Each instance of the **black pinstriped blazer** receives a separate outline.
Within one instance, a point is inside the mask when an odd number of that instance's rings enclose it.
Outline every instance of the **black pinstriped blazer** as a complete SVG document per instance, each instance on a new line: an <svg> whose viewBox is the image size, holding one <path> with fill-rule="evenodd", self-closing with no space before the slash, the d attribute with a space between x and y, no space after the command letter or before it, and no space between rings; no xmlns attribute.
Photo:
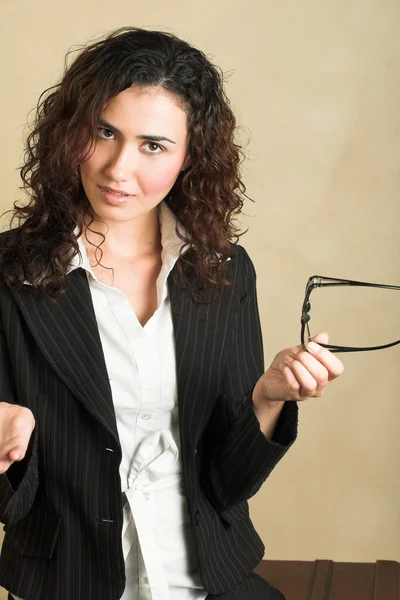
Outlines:
<svg viewBox="0 0 400 600"><path fill-rule="evenodd" d="M121 537L123 518L119 466L121 454L110 385L86 275L82 268L67 274L67 292L56 302L44 298L29 285L13 293L0 280L0 400L30 407L37 422L25 459L0 476L0 521L5 524L5 535L0 560L0 585L26 600L118 600L124 591L125 579ZM256 294L256 277L253 264L243 247L234 245L224 274L234 285L223 287L217 299L209 304L197 305L181 287L176 265L167 278L175 333L182 471L189 509L193 525L199 568L204 587L212 594L223 593L250 573L263 557L264 547L250 520L247 499L254 495L296 437L298 408L294 402L286 403L271 442L262 433L252 407L251 395L255 384L264 371L263 350ZM6 243L6 234L0 234L0 246Z"/></svg>

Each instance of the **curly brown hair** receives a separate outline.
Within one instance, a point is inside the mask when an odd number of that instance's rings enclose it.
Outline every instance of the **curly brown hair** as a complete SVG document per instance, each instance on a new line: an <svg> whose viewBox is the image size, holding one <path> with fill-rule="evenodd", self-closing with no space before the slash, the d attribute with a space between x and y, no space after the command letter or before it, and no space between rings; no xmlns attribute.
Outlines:
<svg viewBox="0 0 400 600"><path fill-rule="evenodd" d="M244 197L249 198L238 170L244 156L241 146L235 142L236 120L224 90L224 77L222 71L211 63L205 54L169 32L151 31L135 27L122 27L96 42L77 48L81 51L69 67L66 54L64 73L59 83L44 91L38 101L34 124L26 142L24 161L19 173L24 184L19 188L29 195L29 202L23 206L14 201L10 228L18 219L18 226L7 232L7 242L0 250L0 266L6 286L18 290L25 279L48 298L57 298L65 289L63 281L71 258L79 253L76 229L82 234L86 214L93 217L90 204L84 193L79 168L82 152L93 145L99 125L99 115L108 100L131 86L159 87L170 93L185 109L188 121L190 164L179 176L165 200L187 232L188 239L177 230L177 235L193 249L179 256L178 263L179 273L188 286L187 276L194 272L201 288L212 288L214 300L221 284L231 284L221 275L224 264L230 253L230 248L247 230L241 233L233 221L242 210ZM201 302L199 292L192 289L193 300Z"/></svg>

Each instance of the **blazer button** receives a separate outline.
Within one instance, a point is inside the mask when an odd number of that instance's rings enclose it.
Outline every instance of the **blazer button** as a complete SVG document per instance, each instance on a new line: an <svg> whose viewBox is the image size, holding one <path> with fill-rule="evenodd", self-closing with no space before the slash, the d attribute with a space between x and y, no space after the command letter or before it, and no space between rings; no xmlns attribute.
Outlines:
<svg viewBox="0 0 400 600"><path fill-rule="evenodd" d="M195 516L195 522L198 527L199 525L200 519L200 515L199 511L196 511Z"/></svg>

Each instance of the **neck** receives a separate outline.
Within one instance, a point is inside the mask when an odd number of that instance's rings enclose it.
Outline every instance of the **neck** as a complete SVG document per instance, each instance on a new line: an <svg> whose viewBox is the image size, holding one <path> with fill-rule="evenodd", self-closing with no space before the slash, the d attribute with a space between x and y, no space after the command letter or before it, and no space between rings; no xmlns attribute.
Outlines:
<svg viewBox="0 0 400 600"><path fill-rule="evenodd" d="M91 219L87 216L85 223L83 234L83 241L89 255L95 251L95 246L101 245L104 256L116 259L134 259L146 255L153 255L161 252L162 247L161 242L161 233L157 208L128 222L110 221L105 222L96 219L89 225ZM102 235L105 237L104 242Z"/></svg>

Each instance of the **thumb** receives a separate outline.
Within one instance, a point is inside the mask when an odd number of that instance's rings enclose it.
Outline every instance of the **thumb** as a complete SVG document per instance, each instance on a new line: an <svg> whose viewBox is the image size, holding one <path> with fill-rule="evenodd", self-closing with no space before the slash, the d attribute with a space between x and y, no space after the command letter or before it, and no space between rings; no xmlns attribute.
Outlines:
<svg viewBox="0 0 400 600"><path fill-rule="evenodd" d="M327 344L329 340L329 334L325 332L322 332L312 337L312 341L316 342L317 343Z"/></svg>
<svg viewBox="0 0 400 600"><path fill-rule="evenodd" d="M18 461L22 460L25 456L27 448L22 444L18 445L15 445L13 449L9 451L8 456L11 461Z"/></svg>

